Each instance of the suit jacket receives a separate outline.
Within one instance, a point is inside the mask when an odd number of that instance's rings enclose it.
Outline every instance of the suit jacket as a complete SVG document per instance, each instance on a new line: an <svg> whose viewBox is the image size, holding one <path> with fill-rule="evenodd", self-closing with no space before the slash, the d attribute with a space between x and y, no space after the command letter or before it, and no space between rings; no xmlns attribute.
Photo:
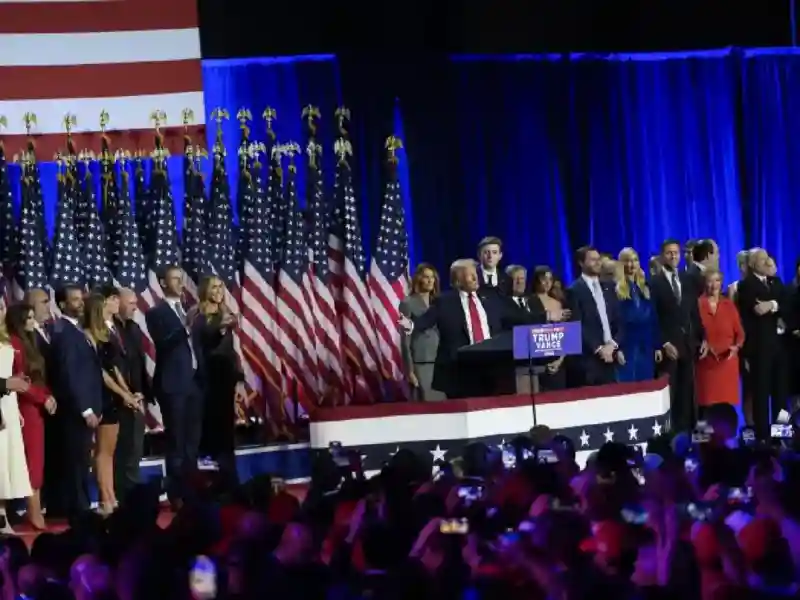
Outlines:
<svg viewBox="0 0 800 600"><path fill-rule="evenodd" d="M572 313L571 320L581 321L581 328L584 356L591 356L605 343L601 317L591 289L584 278L580 277L571 284L567 291L567 303ZM617 295L613 286L607 282L599 281L606 307L606 314L612 338L620 348L623 344L624 333Z"/></svg>
<svg viewBox="0 0 800 600"><path fill-rule="evenodd" d="M700 267L693 263L686 268L685 273L688 277L688 279L692 284L693 293L694 293L698 299L705 291L705 276L703 271Z"/></svg>
<svg viewBox="0 0 800 600"><path fill-rule="evenodd" d="M699 316L696 288L696 281L691 274L684 272L679 273L679 280L681 287L681 299L679 304L676 298L670 281L662 270L650 280L651 299L654 303L658 319L659 329L659 347L668 342L672 343L676 348L690 354L694 353L705 338L704 332Z"/></svg>
<svg viewBox="0 0 800 600"><path fill-rule="evenodd" d="M413 319L415 331L425 331L434 327L438 328L439 342L434 369L433 388L443 392L449 396L453 396L458 388L457 355L459 349L470 344L470 340L466 317L459 290L451 290L437 297L426 312ZM491 337L515 325L535 322L532 317L519 310L513 310L506 298L492 292L479 290L478 298L484 309Z"/></svg>
<svg viewBox="0 0 800 600"><path fill-rule="evenodd" d="M766 283L762 282L755 274L749 274L738 284L736 300L745 334L745 344L743 349L746 356L760 353L767 349L777 348L780 342L778 332L778 319L783 317L787 324L797 321L791 313L791 297L778 277L766 277ZM754 311L757 301L773 301L777 303L778 311L759 316Z"/></svg>
<svg viewBox="0 0 800 600"><path fill-rule="evenodd" d="M439 344L439 331L435 326L422 331L415 329L410 336L403 336L403 356L408 370L415 363L427 364L435 362ZM412 320L416 319L426 312L429 307L418 294L412 294L400 301L399 312Z"/></svg>
<svg viewBox="0 0 800 600"><path fill-rule="evenodd" d="M114 323L118 327L124 346L121 357L126 371L122 371L132 393L142 393L149 404L154 402L150 377L147 372L144 345L144 337L140 327L134 320L123 321L119 320Z"/></svg>
<svg viewBox="0 0 800 600"><path fill-rule="evenodd" d="M79 416L90 409L98 416L102 414L104 387L100 357L81 329L64 318L58 320L54 326L55 335L51 339L53 362L59 364L53 391L60 405Z"/></svg>
<svg viewBox="0 0 800 600"><path fill-rule="evenodd" d="M497 279L495 286L491 286L485 282L485 274L482 268L480 266L477 271L478 276L479 288L482 291L494 291L501 294L506 294L510 293L511 287L511 279L499 266L495 274Z"/></svg>
<svg viewBox="0 0 800 600"><path fill-rule="evenodd" d="M196 377L203 375L203 353L195 331L186 328L168 302L162 300L146 312L147 326L154 343L156 354L156 363L153 381L153 391L156 397L174 395L187 394ZM192 348L198 368L193 368Z"/></svg>

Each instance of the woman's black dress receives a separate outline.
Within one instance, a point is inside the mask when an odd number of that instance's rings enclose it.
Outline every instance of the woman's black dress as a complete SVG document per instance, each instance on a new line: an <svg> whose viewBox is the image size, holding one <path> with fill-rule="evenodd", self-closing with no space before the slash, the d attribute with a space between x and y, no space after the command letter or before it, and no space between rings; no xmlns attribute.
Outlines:
<svg viewBox="0 0 800 600"><path fill-rule="evenodd" d="M195 322L205 362L206 378L206 392L203 431L201 442L201 454L215 458L222 470L230 466L221 463L234 460L235 438L235 405L234 401L236 384L244 380L235 351L233 333L229 328L223 332L220 328L221 315L204 316L200 314Z"/></svg>
<svg viewBox="0 0 800 600"><path fill-rule="evenodd" d="M113 392L104 383L103 388L103 400L101 425L113 425L119 423L119 411L123 409L123 400ZM98 342L96 346L96 350L99 356L102 370L114 379L114 368L118 365L119 357L117 347L110 341L106 342Z"/></svg>

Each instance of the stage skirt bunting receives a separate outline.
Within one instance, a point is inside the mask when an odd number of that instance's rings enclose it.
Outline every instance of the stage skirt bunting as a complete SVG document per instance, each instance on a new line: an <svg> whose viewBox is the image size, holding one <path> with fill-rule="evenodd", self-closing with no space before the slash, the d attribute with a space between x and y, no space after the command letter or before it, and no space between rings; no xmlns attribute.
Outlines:
<svg viewBox="0 0 800 600"><path fill-rule="evenodd" d="M535 424L530 395L476 398L434 403L381 404L370 406L354 406L317 410L310 418L310 445L314 452L327 452L331 442L340 442L344 448L359 450L367 473L377 471L400 449L406 448L419 453L429 453L433 460L448 460L458 457L462 448L469 442L480 441L493 445L501 445L528 431ZM667 378L658 380L606 385L543 393L535 396L537 423L569 437L575 445L579 464L584 465L588 456L608 441L642 445L648 438L665 432L669 426L670 412L669 388Z"/></svg>

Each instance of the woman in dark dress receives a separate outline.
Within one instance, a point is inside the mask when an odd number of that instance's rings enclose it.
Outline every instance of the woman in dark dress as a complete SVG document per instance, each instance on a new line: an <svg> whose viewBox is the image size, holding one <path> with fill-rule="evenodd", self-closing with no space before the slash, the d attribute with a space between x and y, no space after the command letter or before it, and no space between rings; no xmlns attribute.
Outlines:
<svg viewBox="0 0 800 600"><path fill-rule="evenodd" d="M235 458L235 426L237 402L245 403L247 399L243 374L234 345L234 330L238 324L238 315L233 314L225 302L226 292L224 282L216 276L208 276L201 281L198 291L198 304L191 312L189 320L201 344L208 376L207 380L203 430L201 441L201 453L214 459L217 463L221 472L232 482L238 481Z"/></svg>

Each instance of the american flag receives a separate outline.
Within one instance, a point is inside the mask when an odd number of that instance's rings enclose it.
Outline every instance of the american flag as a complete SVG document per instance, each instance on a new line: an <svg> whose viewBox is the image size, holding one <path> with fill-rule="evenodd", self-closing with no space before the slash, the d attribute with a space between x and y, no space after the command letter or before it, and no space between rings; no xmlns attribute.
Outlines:
<svg viewBox="0 0 800 600"><path fill-rule="evenodd" d="M58 200L55 231L53 243L53 261L50 282L53 289L58 289L66 285L83 285L84 280L83 257L76 233L75 220L75 190L74 155L58 155L57 165L58 171Z"/></svg>
<svg viewBox="0 0 800 600"><path fill-rule="evenodd" d="M282 357L276 324L277 318L277 301L275 293L275 277L271 250L267 191L265 187L261 157L265 155L268 161L274 146L274 134L268 125L268 145L254 143L249 146L248 153L240 158L239 206L251 206L252 210L242 215L246 217L240 224L240 236L244 237L241 243L243 253L242 260L241 297L242 319L240 330L242 351L250 366L261 381L260 389L264 403L262 408L274 433L284 426L286 418L283 397ZM273 187L274 169L269 170L269 189ZM242 171L249 169L248 155L253 158L252 170L246 174Z"/></svg>
<svg viewBox="0 0 800 600"><path fill-rule="evenodd" d="M382 371L392 383L395 399L408 399L401 347L400 333L397 323L399 316L399 303L408 294L408 242L404 211L397 174L397 160L396 151L403 146L397 138L390 136L386 142L388 153L388 176L385 188L376 248L371 263L368 281L375 326L378 337Z"/></svg>
<svg viewBox="0 0 800 600"><path fill-rule="evenodd" d="M186 275L185 282L185 288L188 302L193 304L197 299L197 283L209 272L206 251L206 239L205 188L199 163L203 156L199 148L192 147L191 140L187 135L183 161L184 177L184 208L181 253L182 266Z"/></svg>
<svg viewBox="0 0 800 600"><path fill-rule="evenodd" d="M22 175L21 196L22 200L21 209L17 269L17 276L22 290L34 288L46 289L48 282L46 263L47 253L45 233L43 200L38 166L36 160L33 143L29 142L27 149L21 156Z"/></svg>
<svg viewBox="0 0 800 600"><path fill-rule="evenodd" d="M81 157L84 164L83 171L82 184L78 192L78 201L76 205L74 218L77 238L82 252L84 283L90 289L109 283L110 279L105 253L106 245L104 229L97 210L97 201L91 169L95 156L90 153L84 153Z"/></svg>
<svg viewBox="0 0 800 600"><path fill-rule="evenodd" d="M13 297L11 288L14 282L14 272L16 256L17 235L18 231L14 213L14 207L6 154L3 140L0 140L0 253L0 263L2 267L2 275L4 280L3 293L8 304ZM5 118L0 116L0 130L5 126Z"/></svg>
<svg viewBox="0 0 800 600"><path fill-rule="evenodd" d="M332 266L339 279L340 287L337 300L339 314L342 321L342 345L352 374L353 403L371 403L382 397L377 344L370 298L365 279L365 260L360 226L348 157L352 154L352 145L343 135L336 141L334 150L338 158L334 195L333 221L329 239L329 249Z"/></svg>
<svg viewBox="0 0 800 600"><path fill-rule="evenodd" d="M37 150L41 156L53 156L63 143L63 118L66 113L76 116L73 133L77 147L98 150L101 146L101 112L109 114L107 133L114 148L141 148L149 145L151 128L150 113L157 108L176 118L186 108L204 116L204 108L197 8L195 0L65 0L46 2L39 0L13 0L0 2L0 114L8 118L8 134L21 137L14 142L14 148L23 145L26 133L24 115L29 112L37 116ZM181 150L183 130L178 127L165 131L165 144L175 155ZM198 123L190 132L196 136L203 124Z"/></svg>
<svg viewBox="0 0 800 600"><path fill-rule="evenodd" d="M163 269L169 266L178 264L178 243L173 199L167 167L167 156L158 137L156 147L153 153L153 169L151 174L150 187L151 204L152 212L147 218L155 221L153 244L151 250L151 254L148 258L148 269L149 291L153 298L159 299L163 298L163 291L160 286L159 279Z"/></svg>
<svg viewBox="0 0 800 600"><path fill-rule="evenodd" d="M278 308L280 335L286 373L290 380L301 384L294 391L300 401L309 400L313 405L319 402L320 391L314 322L310 301L312 290L304 224L297 202L295 157L300 151L300 147L293 142L282 146L283 153L288 157L290 162L286 179L285 200L285 227L284 242L278 279Z"/></svg>

